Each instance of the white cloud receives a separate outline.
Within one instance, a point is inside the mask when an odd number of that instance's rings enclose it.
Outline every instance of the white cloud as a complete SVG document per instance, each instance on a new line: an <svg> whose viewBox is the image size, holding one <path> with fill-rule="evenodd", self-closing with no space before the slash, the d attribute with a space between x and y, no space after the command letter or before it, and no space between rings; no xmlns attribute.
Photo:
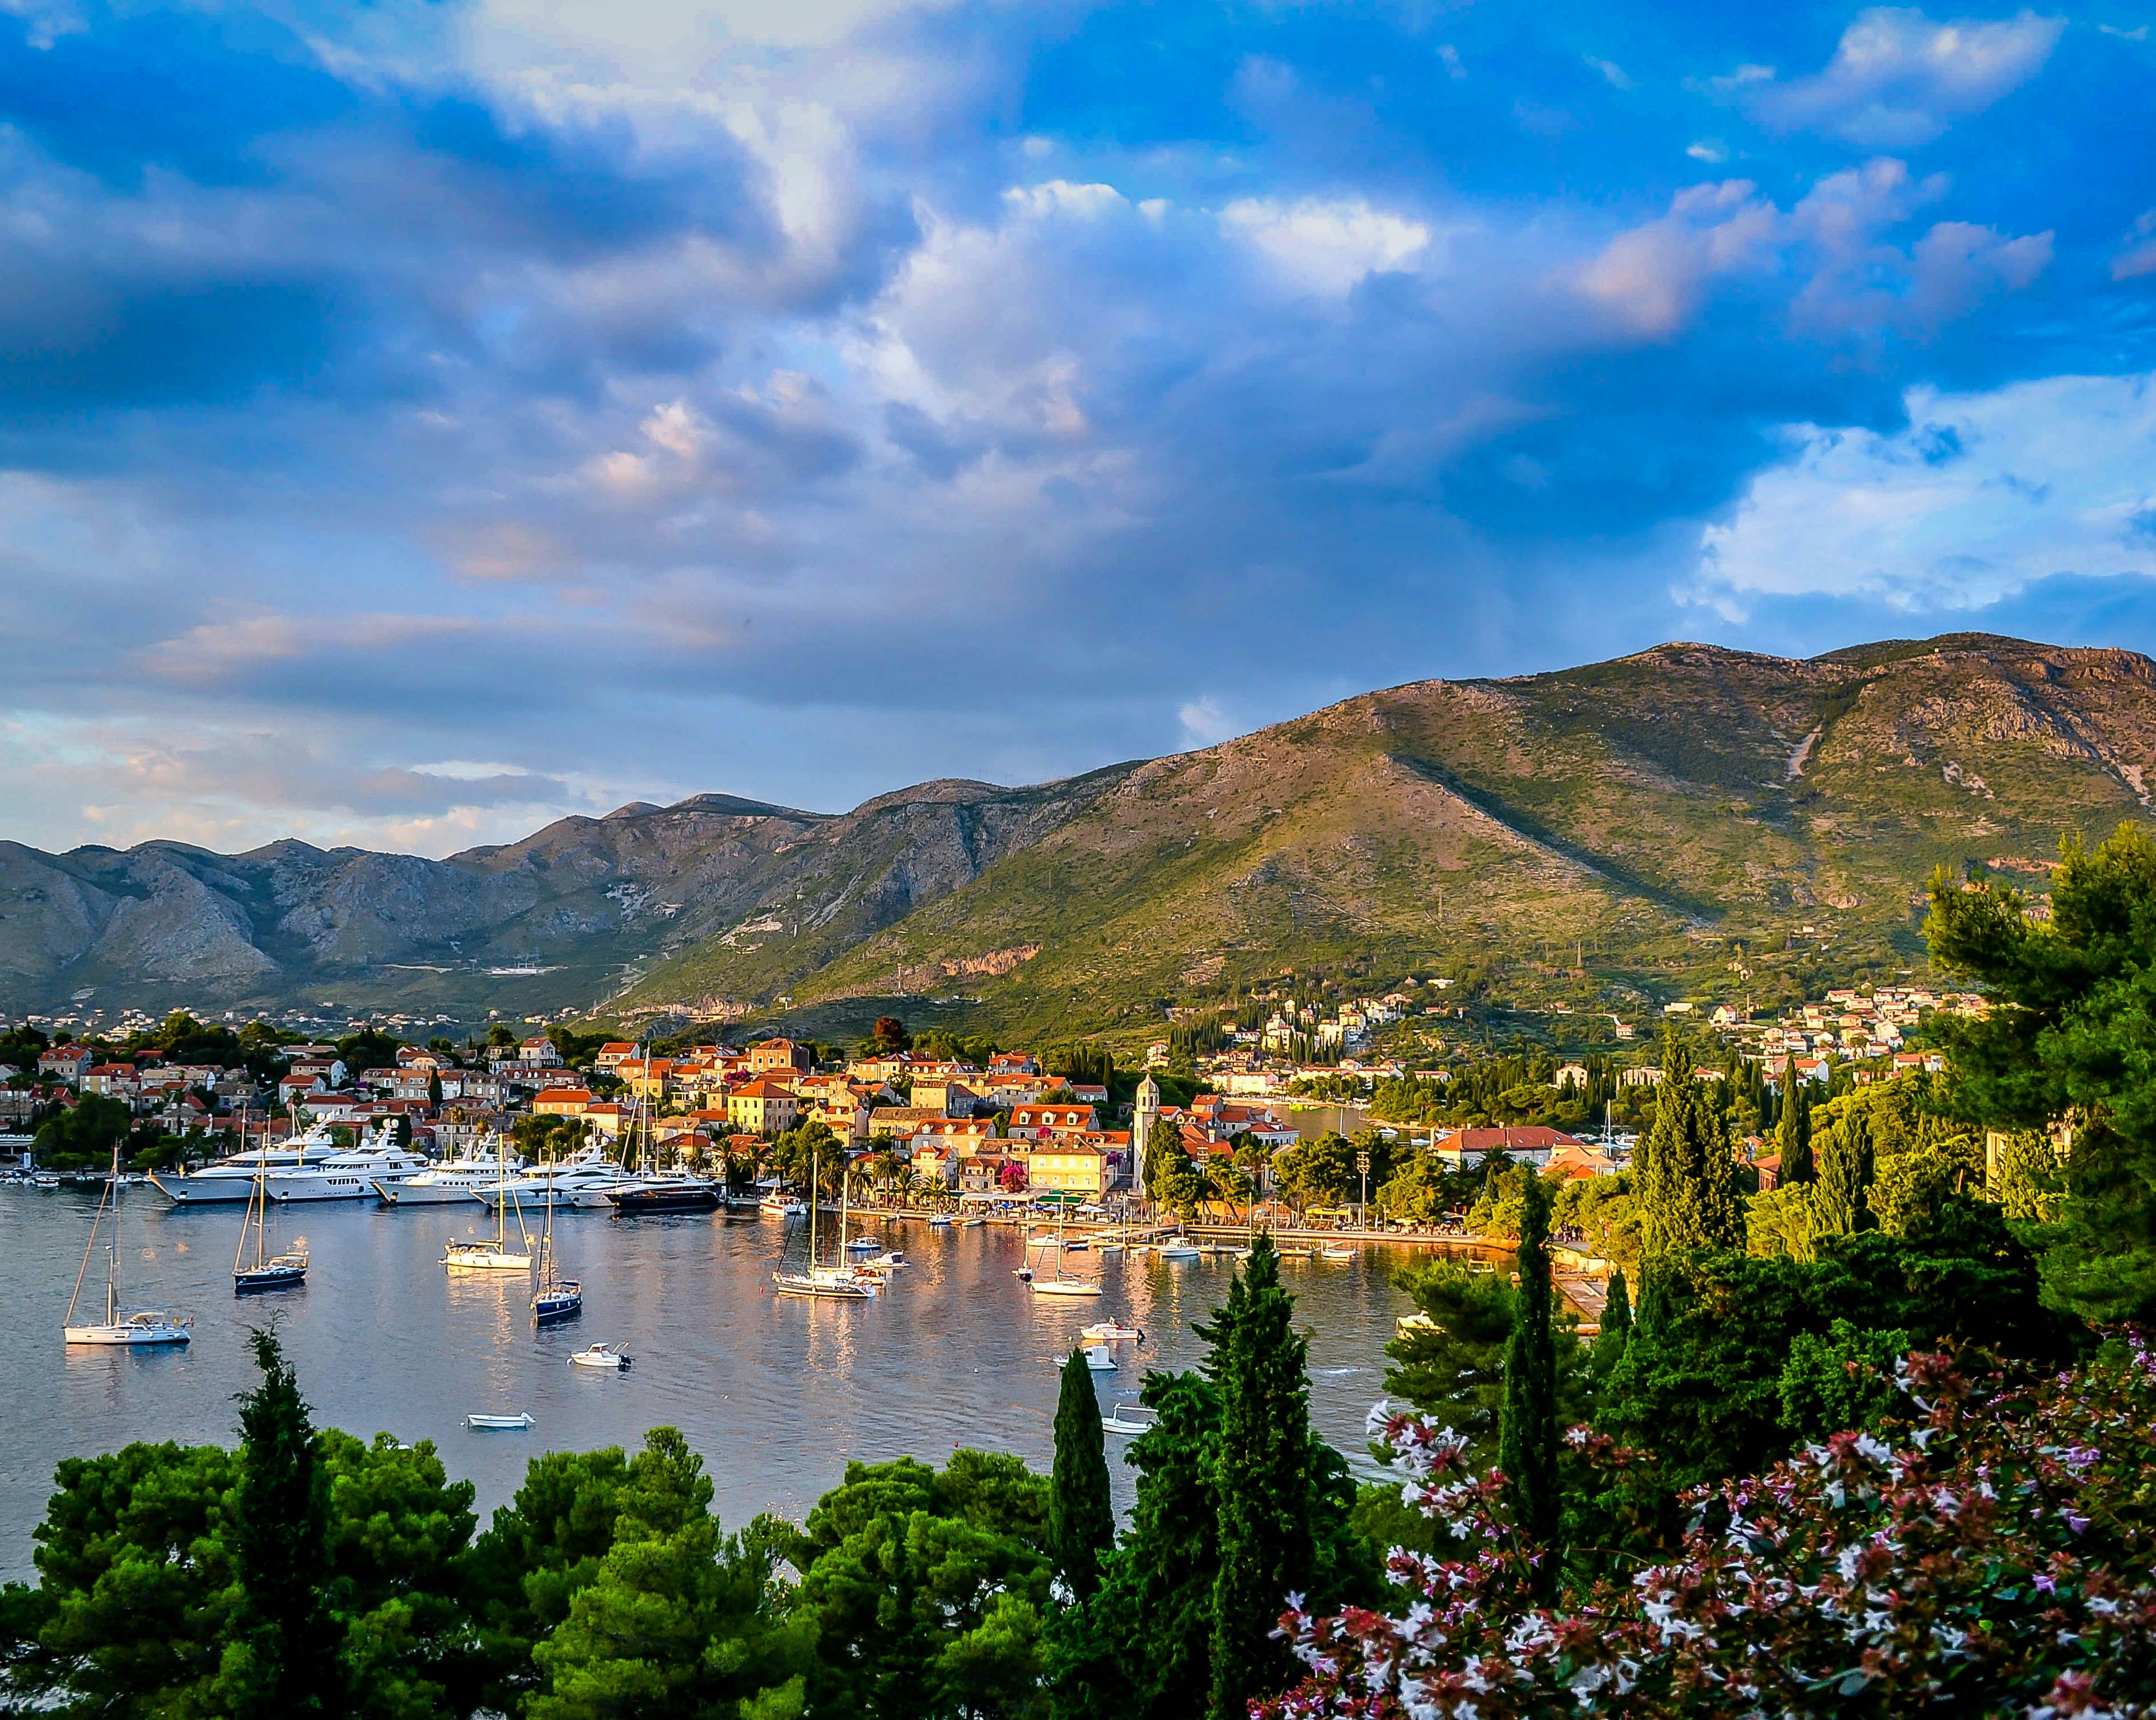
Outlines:
<svg viewBox="0 0 2156 1720"><path fill-rule="evenodd" d="M1233 737L1242 731L1225 713L1214 697L1207 696L1182 704L1177 714L1188 746L1210 747Z"/></svg>
<svg viewBox="0 0 2156 1720"><path fill-rule="evenodd" d="M1843 33L1832 59L1823 72L1781 85L1754 78L1753 111L1772 126L1790 130L1818 131L1866 148L1907 148L1935 139L1953 121L1980 111L2036 75L2062 33L2066 20L2022 11L2009 20L1934 22L1918 8L1875 8L1861 13Z"/></svg>
<svg viewBox="0 0 2156 1720"><path fill-rule="evenodd" d="M2066 376L2024 383L1982 394L1944 394L1917 388L1905 398L1909 427L1892 434L1806 424L1788 426L1789 459L1753 479L1732 518L1703 532L1695 599L1751 594L1855 596L1924 610L1981 606L2051 574L2156 573L2156 378Z"/></svg>
<svg viewBox="0 0 2156 1720"><path fill-rule="evenodd" d="M1257 198L1232 201L1220 213L1222 228L1260 251L1277 271L1306 290L1332 294L1345 293L1368 274L1401 270L1430 246L1433 229L1422 221L1375 209L1362 199L1327 201L1310 198L1290 205Z"/></svg>
<svg viewBox="0 0 2156 1720"><path fill-rule="evenodd" d="M1585 63L1600 74L1610 85L1620 90L1628 90L1634 87L1634 81L1620 66L1611 61L1590 55L1586 57Z"/></svg>

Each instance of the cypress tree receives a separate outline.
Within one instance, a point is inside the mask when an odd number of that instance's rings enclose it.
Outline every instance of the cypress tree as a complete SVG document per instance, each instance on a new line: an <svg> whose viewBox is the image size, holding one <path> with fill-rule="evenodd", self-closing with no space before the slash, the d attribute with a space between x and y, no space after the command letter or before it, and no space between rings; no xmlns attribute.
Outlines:
<svg viewBox="0 0 2156 1720"><path fill-rule="evenodd" d="M1553 1326L1553 1286L1548 1242L1551 1196L1542 1178L1529 1173L1523 1204L1517 1259L1519 1281L1515 1323L1506 1359L1499 1466L1504 1475L1504 1496L1517 1531L1537 1557L1534 1587L1545 1598L1553 1592L1558 1569L1557 1538L1561 1509L1557 1471L1558 1441L1556 1365Z"/></svg>
<svg viewBox="0 0 2156 1720"><path fill-rule="evenodd" d="M1816 1229L1820 1235L1850 1234L1866 1227L1868 1215L1865 1192L1871 1180L1871 1153L1861 1119L1853 1112L1831 1123L1821 1138L1815 1208Z"/></svg>
<svg viewBox="0 0 2156 1720"><path fill-rule="evenodd" d="M243 1461L234 1515L232 1556L240 1591L239 1629L244 1662L231 1709L235 1720L305 1720L346 1712L339 1655L340 1637L320 1587L328 1565L326 1478L318 1466L316 1441L309 1412L273 1327L252 1331L251 1344L264 1379L255 1390L240 1397Z"/></svg>
<svg viewBox="0 0 2156 1720"><path fill-rule="evenodd" d="M1199 1328L1213 1347L1209 1367L1219 1392L1220 1420L1219 1479L1219 1558L1214 1592L1209 1712L1214 1720L1244 1720L1251 1701L1279 1693L1295 1680L1296 1663L1273 1632L1290 1593L1312 1594L1318 1574L1312 1445L1307 1419L1306 1343L1291 1327L1292 1298L1279 1284L1279 1258L1268 1233L1260 1232L1247 1265L1232 1282L1226 1303L1210 1327Z"/></svg>
<svg viewBox="0 0 2156 1720"><path fill-rule="evenodd" d="M1087 1611L1099 1635L1111 1645L1112 1676L1086 1665L1083 1643L1073 1644L1072 1667L1051 1661L1055 1714L1097 1720L1192 1720L1209 1701L1214 1574L1219 1568L1219 1403L1215 1388L1199 1372L1147 1374L1140 1399L1158 1413L1157 1425L1132 1441L1128 1457L1139 1473L1129 1533L1107 1562L1103 1590Z"/></svg>
<svg viewBox="0 0 2156 1720"><path fill-rule="evenodd" d="M1101 1556L1114 1544L1114 1521L1101 1412L1084 1353L1074 1349L1063 1369L1055 1429L1055 1450L1048 1520L1048 1551L1075 1605L1090 1602L1100 1587Z"/></svg>
<svg viewBox="0 0 2156 1720"><path fill-rule="evenodd" d="M1785 1060L1783 1084L1784 1096L1782 1114L1778 1127L1778 1142L1780 1158L1779 1183L1785 1184L1812 1181L1815 1174L1810 1124L1810 1105L1804 1085L1796 1074L1793 1053Z"/></svg>
<svg viewBox="0 0 2156 1720"><path fill-rule="evenodd" d="M1609 1285L1595 1349L1595 1358L1599 1368L1607 1368L1622 1357L1630 1341L1633 1321L1626 1280L1621 1269L1614 1272Z"/></svg>
<svg viewBox="0 0 2156 1720"><path fill-rule="evenodd" d="M1656 1119L1639 1153L1638 1189L1645 1250L1650 1259L1700 1248L1742 1246L1743 1214L1732 1186L1733 1167L1722 1126L1705 1105L1681 1044L1672 1029L1666 1034L1662 1081L1658 1088Z"/></svg>

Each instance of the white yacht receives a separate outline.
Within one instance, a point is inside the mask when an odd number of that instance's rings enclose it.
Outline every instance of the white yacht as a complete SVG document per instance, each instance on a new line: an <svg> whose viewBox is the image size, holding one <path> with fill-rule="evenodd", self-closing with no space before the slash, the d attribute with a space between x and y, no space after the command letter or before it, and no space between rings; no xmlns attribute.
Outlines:
<svg viewBox="0 0 2156 1720"><path fill-rule="evenodd" d="M550 1192L557 1202L573 1204L572 1197L591 1189L619 1188L628 1175L622 1165L607 1158L603 1149L595 1145L585 1147L565 1160L529 1166L509 1178L506 1186L509 1194L521 1200L545 1201ZM480 1193L482 1199L495 1200L501 1185L492 1179Z"/></svg>
<svg viewBox="0 0 2156 1720"><path fill-rule="evenodd" d="M472 1200L490 1201L504 1177L499 1158L482 1155L482 1149L475 1148L464 1155L400 1178L385 1177L376 1183L376 1192L390 1205L461 1204ZM512 1165L521 1167L521 1161L511 1160Z"/></svg>
<svg viewBox="0 0 2156 1720"><path fill-rule="evenodd" d="M319 1123L285 1142L232 1155L188 1174L152 1173L151 1180L174 1204L239 1204L253 1198L259 1173L274 1178L282 1173L315 1168L344 1152L326 1124Z"/></svg>
<svg viewBox="0 0 2156 1720"><path fill-rule="evenodd" d="M428 1168L429 1162L421 1153L396 1145L393 1134L386 1125L357 1147L330 1155L317 1163L269 1172L266 1179L268 1198L277 1202L376 1199L383 1183L398 1183Z"/></svg>

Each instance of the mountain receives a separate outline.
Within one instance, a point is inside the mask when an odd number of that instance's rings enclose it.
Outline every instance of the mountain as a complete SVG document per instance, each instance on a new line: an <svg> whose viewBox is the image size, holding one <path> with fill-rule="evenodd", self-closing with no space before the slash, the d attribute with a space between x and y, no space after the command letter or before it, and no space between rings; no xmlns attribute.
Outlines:
<svg viewBox="0 0 2156 1720"><path fill-rule="evenodd" d="M739 1018L835 999L963 992L982 1019L1034 1032L1152 1029L1162 1005L1296 971L1376 979L1433 973L1512 1002L1630 1013L1676 997L1771 999L1846 978L1922 966L1920 889L1934 865L2002 867L2040 895L2062 831L2100 837L2123 818L2152 824L2147 780L2156 770L2156 665L2137 654L1958 635L1868 645L1802 661L1681 644L1581 669L1502 680L1419 682L1369 694L1216 747L1024 789L951 780L898 791L836 817L715 795L557 822L521 842L432 860L284 842L232 857L167 842L53 855L0 843L0 1007L49 1007L85 988L103 1001L523 1011L579 1003Z"/></svg>

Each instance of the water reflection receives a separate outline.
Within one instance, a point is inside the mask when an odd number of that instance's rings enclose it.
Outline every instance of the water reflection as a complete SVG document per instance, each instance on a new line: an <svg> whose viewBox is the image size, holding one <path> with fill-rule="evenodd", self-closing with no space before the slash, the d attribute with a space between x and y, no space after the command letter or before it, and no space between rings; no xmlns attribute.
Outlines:
<svg viewBox="0 0 2156 1720"><path fill-rule="evenodd" d="M685 1215L624 1220L600 1212L557 1209L555 1234L561 1271L584 1283L584 1315L542 1332L531 1326L526 1274L448 1271L439 1256L450 1237L492 1233L485 1210L318 1207L306 1214L311 1268L304 1290L235 1299L227 1269L239 1213L131 1207L156 1257L131 1273L130 1301L194 1314L194 1343L155 1353L64 1349L59 1329L95 1204L85 1198L0 1191L0 1279L12 1340L0 1354L0 1578L28 1574L31 1540L58 1459L146 1439L230 1442L236 1394L252 1384L246 1329L275 1317L319 1420L360 1434L436 1440L452 1472L475 1481L482 1516L517 1486L528 1458L545 1450L637 1444L647 1427L671 1422L707 1456L729 1524L767 1507L798 1518L853 1458L877 1461L907 1453L938 1463L960 1444L1013 1450L1043 1467L1050 1457L1058 1368L1086 1324L1114 1317L1145 1332L1144 1344L1119 1347L1120 1372L1096 1379L1104 1404L1137 1394L1145 1368L1193 1366L1203 1347L1189 1329L1221 1300L1234 1263L1111 1254L1096 1258L1106 1293L1096 1300L1037 1297L1011 1276L1026 1251L1018 1232L893 1225L879 1234L914 1262L873 1302L775 1298L770 1273L806 1255L806 1224ZM1389 1281L1394 1255L1373 1248L1348 1262L1288 1261L1299 1326L1311 1333L1313 1414L1324 1436L1352 1450L1381 1386L1383 1345L1408 1302ZM567 1355L598 1340L621 1345L636 1358L627 1373L570 1367ZM529 1434L475 1434L463 1425L467 1413L521 1410L538 1419ZM1111 1439L1111 1476L1126 1505L1130 1476Z"/></svg>

